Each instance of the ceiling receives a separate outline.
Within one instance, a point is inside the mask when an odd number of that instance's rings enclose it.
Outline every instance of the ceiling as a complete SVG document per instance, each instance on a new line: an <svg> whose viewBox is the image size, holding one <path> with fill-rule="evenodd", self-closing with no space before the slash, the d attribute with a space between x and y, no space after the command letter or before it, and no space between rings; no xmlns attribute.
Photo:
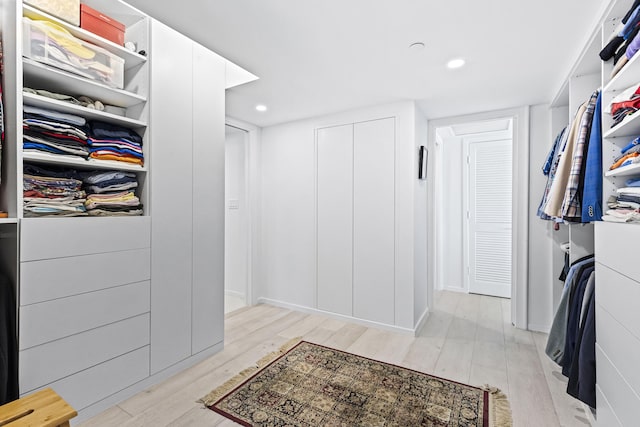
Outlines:
<svg viewBox="0 0 640 427"><path fill-rule="evenodd" d="M450 0L446 2L419 0L197 0L188 1L126 0L131 4L257 75L261 79L227 91L227 115L260 126L265 126L372 105L414 99L429 119L549 102L569 72L606 6L602 0L484 0ZM465 58L466 66L456 70L446 69L446 62L457 57ZM420 52L409 49L409 44L420 41L426 45ZM269 110L261 113L255 110L255 104L265 104Z"/></svg>

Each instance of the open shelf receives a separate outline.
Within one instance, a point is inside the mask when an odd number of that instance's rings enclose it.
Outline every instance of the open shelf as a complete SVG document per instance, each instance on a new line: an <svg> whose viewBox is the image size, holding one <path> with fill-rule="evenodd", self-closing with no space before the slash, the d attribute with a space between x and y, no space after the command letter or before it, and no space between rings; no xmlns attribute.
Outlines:
<svg viewBox="0 0 640 427"><path fill-rule="evenodd" d="M26 92L23 92L23 104L42 108L49 109L61 112L78 115L90 120L98 120L109 123L120 125L131 128L136 128L147 127L146 123L139 120L121 116L106 112L93 109L63 101L58 100Z"/></svg>
<svg viewBox="0 0 640 427"><path fill-rule="evenodd" d="M604 92L616 92L624 90L639 82L638 74L640 76L640 55L634 55L630 61L618 72L618 74L605 85L603 89Z"/></svg>
<svg viewBox="0 0 640 427"><path fill-rule="evenodd" d="M623 137L636 136L640 135L640 114L637 112L628 116L620 123L614 127L610 129L603 134L603 138L610 138Z"/></svg>
<svg viewBox="0 0 640 427"><path fill-rule="evenodd" d="M53 164L63 166L79 167L83 169L97 169L120 170L139 172L146 172L146 167L128 163L110 160L88 159L86 160L79 157L58 155L52 154L32 152L23 152L23 160L30 162L44 164Z"/></svg>
<svg viewBox="0 0 640 427"><path fill-rule="evenodd" d="M0 218L0 224L17 224L18 220L17 218Z"/></svg>
<svg viewBox="0 0 640 427"><path fill-rule="evenodd" d="M81 28L65 22L45 12L25 4L23 6L23 15L34 20L46 20L51 21L61 26L71 33L75 37L103 48L125 60L125 70L141 64L147 61L146 57L141 55L136 52L129 51L129 50L97 35Z"/></svg>
<svg viewBox="0 0 640 427"><path fill-rule="evenodd" d="M142 103L146 101L146 97L134 93L119 89L112 88L100 83L89 80L84 78L40 63L29 59L23 58L23 67L25 86L37 89L45 89L56 92L68 94L74 96L79 96L84 95L107 104L122 107L130 107Z"/></svg>
<svg viewBox="0 0 640 427"><path fill-rule="evenodd" d="M635 175L640 175L640 164L633 164L622 167L616 169L607 171L605 174L606 177L628 176Z"/></svg>

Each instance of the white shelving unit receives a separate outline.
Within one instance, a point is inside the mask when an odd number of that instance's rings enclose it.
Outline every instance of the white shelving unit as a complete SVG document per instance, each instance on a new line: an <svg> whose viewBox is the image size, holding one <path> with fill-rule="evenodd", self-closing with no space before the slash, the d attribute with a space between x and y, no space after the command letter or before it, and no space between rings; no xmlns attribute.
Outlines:
<svg viewBox="0 0 640 427"><path fill-rule="evenodd" d="M612 170L606 172L604 177L612 177L633 176L640 176L640 164L632 164Z"/></svg>

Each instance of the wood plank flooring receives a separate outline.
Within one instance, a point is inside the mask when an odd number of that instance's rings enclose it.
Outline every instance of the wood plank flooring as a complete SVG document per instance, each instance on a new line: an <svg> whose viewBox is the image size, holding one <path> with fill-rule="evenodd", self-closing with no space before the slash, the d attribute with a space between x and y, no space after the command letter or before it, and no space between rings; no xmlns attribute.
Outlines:
<svg viewBox="0 0 640 427"><path fill-rule="evenodd" d="M500 388L508 395L513 414L514 426L589 426L582 404L565 394L566 382L559 369L543 354L547 335L514 329L510 323L510 300L440 291L436 296L436 306L418 337L371 328L318 315L311 315L265 305L243 308L227 314L225 329L225 349L208 359L80 424L84 427L107 426L137 427L148 426L232 426L236 424L196 403L198 399L239 372L292 338L301 336L306 340L465 383L480 386L486 383Z"/></svg>

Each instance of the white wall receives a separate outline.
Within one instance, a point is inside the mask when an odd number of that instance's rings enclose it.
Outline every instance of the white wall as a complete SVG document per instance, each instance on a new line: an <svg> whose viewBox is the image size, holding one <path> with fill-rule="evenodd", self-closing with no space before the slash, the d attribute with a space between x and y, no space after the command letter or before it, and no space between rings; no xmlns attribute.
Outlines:
<svg viewBox="0 0 640 427"><path fill-rule="evenodd" d="M248 239L247 214L248 210L246 188L246 169L245 165L247 132L227 127L225 142L225 291L245 299L246 294L248 275Z"/></svg>
<svg viewBox="0 0 640 427"><path fill-rule="evenodd" d="M428 186L426 180L415 180L414 204L415 208L414 251L414 326L419 322L429 306L428 296L427 269L428 256L427 249L427 192ZM420 145L427 147L428 129L428 122L418 109L415 113L415 129L416 153ZM416 177L418 173L418 163L414 162L414 173Z"/></svg>
<svg viewBox="0 0 640 427"><path fill-rule="evenodd" d="M316 308L316 259L315 152L314 129L323 127L390 117L396 117L396 159L395 184L396 194L395 271L395 325L404 328L413 328L418 314L414 315L414 279L415 249L414 222L416 218L416 207L414 201L418 181L416 177L417 152L415 118L415 103L408 101L320 117L264 128L261 140L261 196L260 273L254 277L261 282L255 289L260 292L258 296L266 299L309 308Z"/></svg>
<svg viewBox="0 0 640 427"><path fill-rule="evenodd" d="M442 137L442 151L443 155L442 164L443 194L442 198L443 204L442 227L442 265L443 269L441 289L456 291L466 291L463 272L463 222L464 218L463 211L463 167L465 167L463 159L463 141L461 137L450 137Z"/></svg>
<svg viewBox="0 0 640 427"><path fill-rule="evenodd" d="M553 223L539 218L536 214L539 205L542 198L547 178L542 172L542 167L551 148L555 138L550 129L551 117L549 105L534 105L530 109L530 159L529 180L530 190L529 213L529 271L528 310L528 329L548 332L552 321L553 313L553 288L562 285L557 279L560 272L552 270L554 251L554 238Z"/></svg>

